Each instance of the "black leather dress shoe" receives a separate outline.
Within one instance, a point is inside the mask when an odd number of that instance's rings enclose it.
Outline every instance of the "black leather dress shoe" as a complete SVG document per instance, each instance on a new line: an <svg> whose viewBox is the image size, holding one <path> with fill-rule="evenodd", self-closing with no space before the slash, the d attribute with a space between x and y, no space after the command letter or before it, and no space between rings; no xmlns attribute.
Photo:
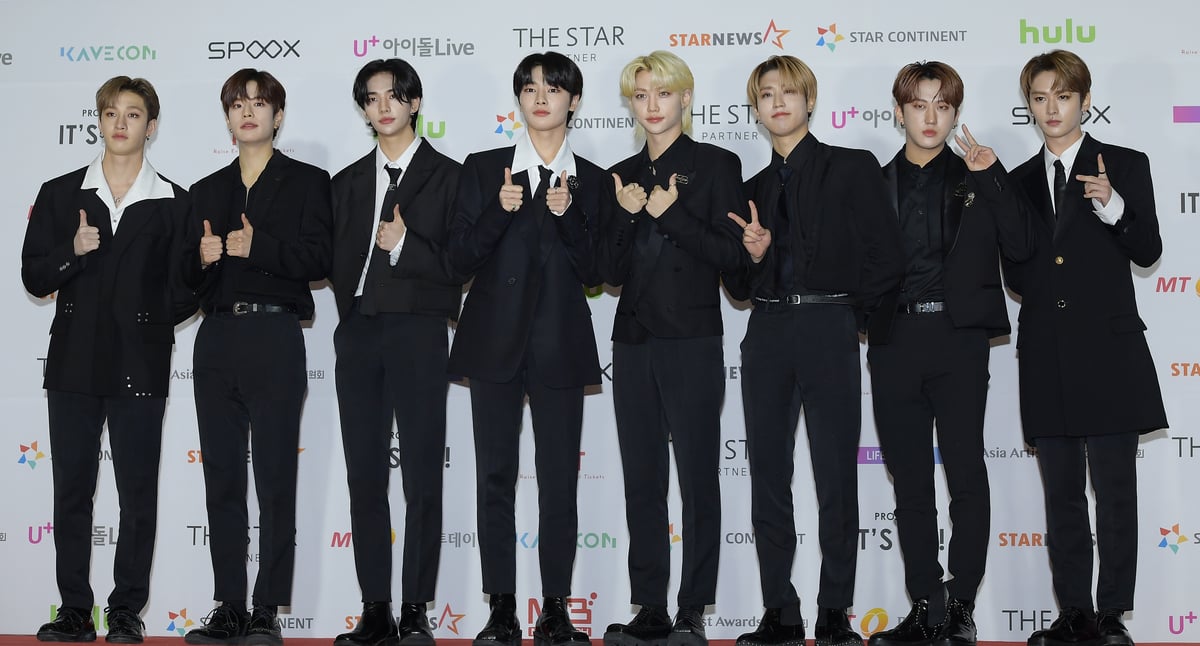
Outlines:
<svg viewBox="0 0 1200 646"><path fill-rule="evenodd" d="M535 646L557 646L569 644L589 644L590 640L587 634L575 628L569 618L564 597L546 597L543 601L541 612L534 629L533 634Z"/></svg>
<svg viewBox="0 0 1200 646"><path fill-rule="evenodd" d="M789 625L782 622L782 610L778 608L767 608L756 631L743 634L736 639L736 646L805 646L805 631L803 623Z"/></svg>
<svg viewBox="0 0 1200 646"><path fill-rule="evenodd" d="M700 606L681 606L678 610L667 642L668 646L707 646L708 642L705 632L705 622L703 616L704 608Z"/></svg>
<svg viewBox="0 0 1200 646"><path fill-rule="evenodd" d="M281 646L283 642L281 627L277 614L277 608L273 606L267 606L255 605L251 612L243 643L247 646Z"/></svg>
<svg viewBox="0 0 1200 646"><path fill-rule="evenodd" d="M868 640L869 646L928 646L934 637L937 628L928 625L929 615L929 601L923 598L917 600L908 614L897 626L891 629L875 633Z"/></svg>
<svg viewBox="0 0 1200 646"><path fill-rule="evenodd" d="M40 627L37 633L38 641L59 642L90 642L96 640L96 633L93 620L86 610L64 607L60 607L54 619Z"/></svg>
<svg viewBox="0 0 1200 646"><path fill-rule="evenodd" d="M516 615L516 602L514 594L493 594L490 598L491 613L485 626L473 641L473 646L519 646L522 639L520 625Z"/></svg>
<svg viewBox="0 0 1200 646"><path fill-rule="evenodd" d="M1134 642L1129 632L1122 621L1123 610L1113 609L1103 609L1097 615L1097 630L1101 646L1134 646Z"/></svg>
<svg viewBox="0 0 1200 646"><path fill-rule="evenodd" d="M435 642L432 631L426 611L428 606L424 603L402 603L398 629L401 646L432 646Z"/></svg>
<svg viewBox="0 0 1200 646"><path fill-rule="evenodd" d="M1027 641L1028 646L1095 646L1099 639L1095 615L1091 609L1069 607L1061 609L1059 617L1052 623L1051 628L1035 631Z"/></svg>
<svg viewBox="0 0 1200 646"><path fill-rule="evenodd" d="M666 646L668 638L672 631L672 622L664 606L643 605L635 617L627 624L614 623L609 625L604 636L604 645L609 646Z"/></svg>
<svg viewBox="0 0 1200 646"><path fill-rule="evenodd" d="M397 625L391 611L391 606L388 601L364 603L363 611L353 631L338 635L334 641L334 646L396 646L400 643L397 631Z"/></svg>
<svg viewBox="0 0 1200 646"><path fill-rule="evenodd" d="M201 628L194 629L185 635L184 642L191 644L240 644L245 634L249 616L244 608L226 603L222 603L203 619Z"/></svg>
<svg viewBox="0 0 1200 646"><path fill-rule="evenodd" d="M818 615L814 630L814 638L815 646L862 646L863 642L862 636L851 629L848 617L844 609L818 608Z"/></svg>
<svg viewBox="0 0 1200 646"><path fill-rule="evenodd" d="M947 604L945 620L938 627L933 640L933 646L975 646L977 642L977 631L973 616L974 603L955 598L951 598Z"/></svg>
<svg viewBox="0 0 1200 646"><path fill-rule="evenodd" d="M129 608L121 607L114 608L106 608L106 620L108 631L106 637L106 642L128 644L143 643L144 624L138 614Z"/></svg>

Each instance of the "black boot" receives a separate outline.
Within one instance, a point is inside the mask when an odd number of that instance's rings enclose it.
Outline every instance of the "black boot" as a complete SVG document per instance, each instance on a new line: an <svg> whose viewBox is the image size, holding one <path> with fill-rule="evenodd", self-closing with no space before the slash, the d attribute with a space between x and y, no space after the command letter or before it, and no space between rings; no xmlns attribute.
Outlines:
<svg viewBox="0 0 1200 646"><path fill-rule="evenodd" d="M814 631L814 640L815 646L862 646L863 641L861 636L851 629L847 614L844 609L824 608L819 608Z"/></svg>
<svg viewBox="0 0 1200 646"><path fill-rule="evenodd" d="M432 631L426 611L427 603L402 603L398 629L400 646L432 646L435 642Z"/></svg>
<svg viewBox="0 0 1200 646"><path fill-rule="evenodd" d="M805 646L805 630L802 622L794 624L784 624L782 618L782 608L767 608L759 625L755 631L738 636L736 646Z"/></svg>
<svg viewBox="0 0 1200 646"><path fill-rule="evenodd" d="M569 618L564 597L546 597L543 601L541 612L533 632L534 646L560 646L568 644L589 644L590 640L587 634L575 629Z"/></svg>
<svg viewBox="0 0 1200 646"><path fill-rule="evenodd" d="M473 641L473 646L519 646L522 640L520 625L516 615L516 602L514 594L492 594L489 602L491 613L485 626Z"/></svg>
<svg viewBox="0 0 1200 646"><path fill-rule="evenodd" d="M939 625L933 640L933 646L977 646L977 631L973 616L974 602L964 601L953 597L948 602L944 621Z"/></svg>
<svg viewBox="0 0 1200 646"><path fill-rule="evenodd" d="M364 603L363 611L353 631L339 635L335 638L334 646L398 646L397 628L395 620L392 614L390 602L385 601Z"/></svg>
<svg viewBox="0 0 1200 646"><path fill-rule="evenodd" d="M936 633L936 628L928 625L929 615L929 599L921 598L914 603L911 610L901 623L894 628L873 634L869 639L869 646L928 646Z"/></svg>
<svg viewBox="0 0 1200 646"><path fill-rule="evenodd" d="M249 617L242 603L232 603L224 602L212 611L202 621L202 627L188 632L184 638L185 642L191 644L239 644L246 633Z"/></svg>
<svg viewBox="0 0 1200 646"><path fill-rule="evenodd" d="M667 642L668 646L707 646L708 642L705 632L705 623L703 617L704 608L700 606L681 606L678 610L674 623Z"/></svg>
<svg viewBox="0 0 1200 646"><path fill-rule="evenodd" d="M1028 646L1092 646L1099 641L1096 615L1090 608L1086 609L1071 607L1061 609L1059 617L1052 623L1051 628L1035 631L1027 641Z"/></svg>
<svg viewBox="0 0 1200 646"><path fill-rule="evenodd" d="M627 624L614 623L609 625L604 636L604 646L666 646L668 638L672 630L672 623L665 606L643 605L635 617Z"/></svg>
<svg viewBox="0 0 1200 646"><path fill-rule="evenodd" d="M39 641L62 642L90 642L96 640L96 633L93 621L88 611L74 608L60 607L57 612L54 620L41 626L36 634Z"/></svg>
<svg viewBox="0 0 1200 646"><path fill-rule="evenodd" d="M281 627L277 614L277 606L255 605L252 609L243 644L247 646L282 646L283 642Z"/></svg>

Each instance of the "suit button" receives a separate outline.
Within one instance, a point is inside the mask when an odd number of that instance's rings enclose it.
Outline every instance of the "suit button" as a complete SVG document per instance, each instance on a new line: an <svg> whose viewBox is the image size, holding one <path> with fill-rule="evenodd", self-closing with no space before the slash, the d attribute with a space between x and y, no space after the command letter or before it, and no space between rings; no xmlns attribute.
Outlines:
<svg viewBox="0 0 1200 646"><path fill-rule="evenodd" d="M366 260L367 259L369 254L365 252L361 253L360 254L360 258L364 260Z"/></svg>
<svg viewBox="0 0 1200 646"><path fill-rule="evenodd" d="M509 277L506 282L510 286L511 286L515 285L517 281L515 277Z"/></svg>
<svg viewBox="0 0 1200 646"><path fill-rule="evenodd" d="M1064 309L1068 306L1066 300L1061 299L1057 301L1057 307L1060 309Z"/></svg>
<svg viewBox="0 0 1200 646"><path fill-rule="evenodd" d="M1055 264L1060 265L1064 264L1064 258L1061 256L1056 256L1054 260Z"/></svg>

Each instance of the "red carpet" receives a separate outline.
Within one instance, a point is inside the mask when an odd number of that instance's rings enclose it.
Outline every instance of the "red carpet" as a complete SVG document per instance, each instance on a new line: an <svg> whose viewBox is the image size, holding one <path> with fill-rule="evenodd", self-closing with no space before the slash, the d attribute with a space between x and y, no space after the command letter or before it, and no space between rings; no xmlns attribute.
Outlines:
<svg viewBox="0 0 1200 646"><path fill-rule="evenodd" d="M44 643L31 636L0 635L0 646L31 646ZM284 640L285 646L328 646L332 645L333 637L327 638L288 638ZM184 643L181 637L168 637L156 636L147 638L144 642L146 646L178 646ZM1137 646L1200 646L1196 643L1186 642L1156 643L1145 643L1139 642ZM437 641L437 646L470 646L471 640L442 640ZM1014 646L1024 642L979 642L979 646ZM734 640L711 640L709 646L734 646ZM104 644L104 639L101 635L95 644ZM600 640L593 640L593 646L600 646ZM532 640L525 640L525 644L532 645ZM812 645L813 641L809 640L808 645Z"/></svg>

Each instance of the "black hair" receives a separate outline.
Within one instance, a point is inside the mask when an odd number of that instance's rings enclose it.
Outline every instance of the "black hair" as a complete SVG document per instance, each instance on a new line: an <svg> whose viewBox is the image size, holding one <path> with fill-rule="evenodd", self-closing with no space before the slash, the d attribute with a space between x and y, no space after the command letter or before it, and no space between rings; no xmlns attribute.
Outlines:
<svg viewBox="0 0 1200 646"><path fill-rule="evenodd" d="M365 108L368 97L368 80L378 73L389 73L393 76L392 91L399 100L409 104L415 99L421 99L423 95L421 80L415 69L407 62L399 58L373 60L365 64L356 75L353 86L353 94L356 104L361 108ZM415 133L417 118L417 110L414 110L410 120L410 125Z"/></svg>

